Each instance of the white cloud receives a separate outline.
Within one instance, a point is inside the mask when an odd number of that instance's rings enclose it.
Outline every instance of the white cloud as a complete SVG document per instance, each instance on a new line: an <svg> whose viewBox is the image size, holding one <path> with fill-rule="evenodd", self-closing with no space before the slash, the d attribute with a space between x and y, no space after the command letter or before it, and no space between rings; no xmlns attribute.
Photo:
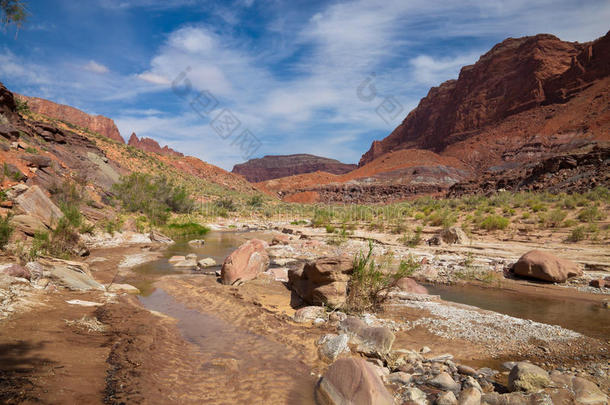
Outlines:
<svg viewBox="0 0 610 405"><path fill-rule="evenodd" d="M105 66L92 60L86 64L84 65L84 69L91 72L99 74L105 74L109 72L109 68Z"/></svg>
<svg viewBox="0 0 610 405"><path fill-rule="evenodd" d="M160 75L149 72L143 72L145 73L137 74L136 77L138 78L145 81L153 84L164 85L169 85L170 81L166 78Z"/></svg>
<svg viewBox="0 0 610 405"><path fill-rule="evenodd" d="M424 85L436 86L445 81L451 79L456 79L461 68L466 65L472 64L477 61L479 57L483 52L477 52L448 58L436 58L426 55L420 55L410 60L410 64L414 67L413 75L417 82Z"/></svg>

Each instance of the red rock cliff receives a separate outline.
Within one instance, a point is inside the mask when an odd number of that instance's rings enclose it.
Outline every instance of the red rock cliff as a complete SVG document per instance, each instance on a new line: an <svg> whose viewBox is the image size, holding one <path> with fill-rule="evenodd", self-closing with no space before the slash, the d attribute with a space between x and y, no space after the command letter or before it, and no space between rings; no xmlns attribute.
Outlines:
<svg viewBox="0 0 610 405"><path fill-rule="evenodd" d="M73 107L52 102L44 99L19 95L18 97L26 100L30 109L35 112L41 114L67 122L93 131L121 143L125 143L116 125L112 119L99 115L90 115L80 110Z"/></svg>
<svg viewBox="0 0 610 405"><path fill-rule="evenodd" d="M512 115L543 105L565 102L597 79L608 76L610 69L610 32L593 43L580 44L562 41L552 35L544 34L516 39L510 38L496 45L473 65L463 67L457 80L451 80L431 89L419 104L391 134L383 140L374 142L368 152L363 155L358 165L362 166L393 150L413 148L427 149L440 152L449 146L481 133L482 128L496 125Z"/></svg>

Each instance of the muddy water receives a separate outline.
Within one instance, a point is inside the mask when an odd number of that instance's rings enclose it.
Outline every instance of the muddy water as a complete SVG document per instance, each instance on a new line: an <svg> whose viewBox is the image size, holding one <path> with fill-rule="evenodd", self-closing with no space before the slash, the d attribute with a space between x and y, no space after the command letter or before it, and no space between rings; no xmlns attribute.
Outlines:
<svg viewBox="0 0 610 405"><path fill-rule="evenodd" d="M287 347L225 321L210 313L205 313L186 307L162 289L149 288L146 294L140 295L140 301L146 308L166 314L177 320L177 325L184 339L195 345L207 360L195 373L201 374L201 378L214 380L219 389L211 392L208 400L221 402L314 404L314 388L316 380L310 373L309 367L295 358ZM221 264L227 255L246 240L258 236L253 233L223 232L211 232L205 238L205 246L194 248L188 245L187 241L179 241L166 252L165 258L139 266L134 270L151 284L156 275L177 274L167 261L170 256L197 253L199 258L211 257Z"/></svg>
<svg viewBox="0 0 610 405"><path fill-rule="evenodd" d="M445 300L469 305L519 318L526 319L548 324L558 325L578 332L588 336L605 340L610 336L610 311L602 307L600 303L577 299L551 298L519 292L472 286L457 286L425 285L431 294L438 295Z"/></svg>

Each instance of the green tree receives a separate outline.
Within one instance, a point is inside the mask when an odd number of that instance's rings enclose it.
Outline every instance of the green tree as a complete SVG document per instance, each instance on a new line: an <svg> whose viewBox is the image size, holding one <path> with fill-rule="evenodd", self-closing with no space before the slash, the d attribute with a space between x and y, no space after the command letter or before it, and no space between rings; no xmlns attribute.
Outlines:
<svg viewBox="0 0 610 405"><path fill-rule="evenodd" d="M8 25L13 24L18 28L20 28L27 18L28 13L27 12L25 4L22 0L0 0L0 8L1 20L4 25Z"/></svg>

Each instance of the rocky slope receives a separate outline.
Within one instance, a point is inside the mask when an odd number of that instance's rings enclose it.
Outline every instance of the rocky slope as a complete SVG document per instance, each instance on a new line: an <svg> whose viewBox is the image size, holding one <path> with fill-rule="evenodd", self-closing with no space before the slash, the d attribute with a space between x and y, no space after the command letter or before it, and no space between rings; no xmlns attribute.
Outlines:
<svg viewBox="0 0 610 405"><path fill-rule="evenodd" d="M6 197L11 190L35 190L34 194L43 199L67 184L75 182L82 186L85 193L80 209L84 216L94 222L115 216L115 209L107 198L111 194L112 187L121 177L135 171L170 177L174 182L185 187L198 202L210 201L230 195L246 198L256 192L252 185L239 176L230 173L220 168L190 157L160 155L136 149L70 122L49 117L32 111L22 110L20 114L13 94L0 83L0 163L3 167L3 173L0 179L0 186L3 196L0 206L0 215L7 213L15 214L13 199ZM26 232L41 224L30 221L22 224Z"/></svg>
<svg viewBox="0 0 610 405"><path fill-rule="evenodd" d="M473 65L462 68L458 79L448 81L433 89L390 135L381 141L375 141L359 162L359 168L345 175L324 179L321 184L313 185L309 175L266 182L260 185L261 189L274 192L291 201L385 201L389 198L403 199L417 194L446 192L453 184L457 184L454 193L490 192L498 188L509 187L514 190L560 185L564 191L580 190L592 184L609 186L602 160L590 157L574 157L588 154L596 147L603 155L610 145L610 32L598 40L585 44L566 42L547 34L506 40L495 46ZM554 159L565 161L587 161L586 168L578 166L561 173L548 169L551 165L534 168L535 163ZM594 176L594 183L582 181L588 176Z"/></svg>
<svg viewBox="0 0 610 405"><path fill-rule="evenodd" d="M93 116L73 107L56 103L40 98L17 95L17 97L27 102L29 109L40 114L76 125L80 127L85 128L98 133L120 143L125 143L117 127L112 119L99 115Z"/></svg>
<svg viewBox="0 0 610 405"><path fill-rule="evenodd" d="M272 155L257 159L250 160L242 164L235 165L232 172L244 176L249 182L258 182L306 173L311 173L319 171L334 174L343 174L353 170L358 166L351 164L346 164L333 159L307 154L295 154L293 155Z"/></svg>
<svg viewBox="0 0 610 405"><path fill-rule="evenodd" d="M128 145L132 146L141 150L148 152L155 153L166 156L170 156L183 157L183 154L172 149L167 146L161 147L158 142L150 138L144 137L138 138L136 134L132 133L128 141Z"/></svg>

